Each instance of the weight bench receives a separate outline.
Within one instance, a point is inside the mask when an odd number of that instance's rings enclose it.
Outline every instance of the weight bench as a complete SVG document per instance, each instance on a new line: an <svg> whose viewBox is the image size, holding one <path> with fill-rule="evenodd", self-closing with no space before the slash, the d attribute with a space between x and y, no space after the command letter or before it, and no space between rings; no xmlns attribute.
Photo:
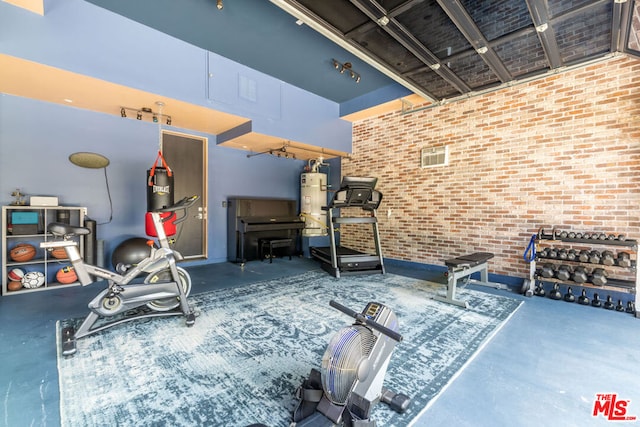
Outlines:
<svg viewBox="0 0 640 427"><path fill-rule="evenodd" d="M460 306L464 308L468 308L468 302L456 298L456 294L457 284L459 279L466 279L465 284L470 283L492 287L498 289L507 289L506 285L489 282L488 277L488 260L494 257L494 254L486 252L478 252L443 261L448 268L446 275L448 279L446 296L436 295L434 299L440 301ZM469 277L476 272L480 272L480 282Z"/></svg>

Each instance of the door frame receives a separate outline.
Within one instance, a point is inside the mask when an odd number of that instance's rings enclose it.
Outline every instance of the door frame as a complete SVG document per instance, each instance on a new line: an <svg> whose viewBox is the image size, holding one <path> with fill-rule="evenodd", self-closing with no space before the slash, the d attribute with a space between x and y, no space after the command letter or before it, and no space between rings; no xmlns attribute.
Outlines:
<svg viewBox="0 0 640 427"><path fill-rule="evenodd" d="M209 247L208 236L208 155L208 137L204 136L169 130L161 129L161 146L164 152L164 135L171 135L201 141L202 147L203 162L202 167L202 184L203 194L199 195L202 203L202 211L197 213L202 214L202 254L198 255L184 256L184 259L189 260L208 259L208 251Z"/></svg>

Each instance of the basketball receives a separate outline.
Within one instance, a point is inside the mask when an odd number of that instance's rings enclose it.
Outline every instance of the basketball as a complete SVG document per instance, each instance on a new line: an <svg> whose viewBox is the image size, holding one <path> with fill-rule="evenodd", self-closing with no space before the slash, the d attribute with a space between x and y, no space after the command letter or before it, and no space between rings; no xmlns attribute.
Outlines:
<svg viewBox="0 0 640 427"><path fill-rule="evenodd" d="M45 278L43 273L39 272L27 272L21 280L23 287L30 289L36 288L42 286L45 282Z"/></svg>
<svg viewBox="0 0 640 427"><path fill-rule="evenodd" d="M25 273L22 269L17 268L13 268L15 269L11 269L8 273L8 276L9 280L14 281L20 281L24 277Z"/></svg>
<svg viewBox="0 0 640 427"><path fill-rule="evenodd" d="M16 246L10 250L10 256L13 261L20 262L25 262L30 260L34 258L36 254L36 249L33 245L22 243Z"/></svg>
<svg viewBox="0 0 640 427"><path fill-rule="evenodd" d="M62 284L69 284L77 281L77 276L75 272L74 267L70 266L67 266L62 268L57 272L56 277L57 281Z"/></svg>
<svg viewBox="0 0 640 427"><path fill-rule="evenodd" d="M50 253L53 258L60 259L65 259L68 257L64 248L60 247L61 248L56 248L51 251Z"/></svg>
<svg viewBox="0 0 640 427"><path fill-rule="evenodd" d="M9 281L7 285L7 289L10 291L14 291L18 290L22 288L22 283L19 281Z"/></svg>

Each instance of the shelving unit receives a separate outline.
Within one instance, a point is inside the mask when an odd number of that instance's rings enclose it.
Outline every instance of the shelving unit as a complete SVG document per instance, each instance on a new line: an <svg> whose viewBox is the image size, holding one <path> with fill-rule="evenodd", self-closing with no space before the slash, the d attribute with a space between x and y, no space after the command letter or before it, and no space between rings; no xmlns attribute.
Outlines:
<svg viewBox="0 0 640 427"><path fill-rule="evenodd" d="M584 238L577 232L577 237L573 237L576 233L561 233L554 230L548 236L541 230L535 239L535 257L530 263L530 281L534 288L537 283L556 283L577 288L590 288L600 291L611 291L627 293L634 295L636 311L635 316L640 318L640 313L637 309L640 300L637 293L638 284L640 280L640 271L637 267L638 259L638 244L636 240L619 239L617 235L604 235L598 234L596 238ZM548 268L543 272L539 265L552 264L556 276L558 267L563 264L569 266L573 272L578 267L583 267L587 273L587 280L583 282L577 282L571 279L565 280L555 277L545 277L551 272ZM605 264L602 257L598 259L589 257L586 261L584 254L595 250L597 254L602 254L608 250L612 255ZM601 269L605 271L606 283L594 283L592 274L595 269ZM624 263L619 262L619 257L622 252L626 252L629 256ZM572 249L575 259L570 256ZM583 255L581 260L579 254Z"/></svg>
<svg viewBox="0 0 640 427"><path fill-rule="evenodd" d="M46 231L47 224L61 220L73 225L85 226L86 207L58 206L12 206L2 206L2 296L46 290L62 286L74 286L80 283L61 284L56 281L56 274L61 268L72 265L66 258L55 258L47 251L39 247L41 242L50 240L54 237ZM24 272L40 272L44 274L45 281L42 286L35 288L21 288L17 290L9 290L8 285L10 281L8 277L9 271L17 267ZM30 260L25 262L17 262L11 259L10 254L11 249L21 243L26 243L32 245L36 248L36 256ZM37 219L27 224L14 224L13 218L26 215ZM84 240L76 236L81 256L84 255Z"/></svg>

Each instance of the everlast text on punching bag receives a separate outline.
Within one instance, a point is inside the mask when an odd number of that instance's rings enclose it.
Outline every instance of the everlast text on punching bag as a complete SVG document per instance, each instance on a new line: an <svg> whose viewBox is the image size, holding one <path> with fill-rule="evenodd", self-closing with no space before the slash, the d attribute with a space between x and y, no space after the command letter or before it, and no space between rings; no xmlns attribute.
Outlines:
<svg viewBox="0 0 640 427"><path fill-rule="evenodd" d="M174 204L174 196L173 192L174 180L173 174L170 168L167 164L163 156L161 151L158 151L158 155L152 167L147 172L147 211L150 212L170 206ZM161 166L158 166L158 161L161 161Z"/></svg>

